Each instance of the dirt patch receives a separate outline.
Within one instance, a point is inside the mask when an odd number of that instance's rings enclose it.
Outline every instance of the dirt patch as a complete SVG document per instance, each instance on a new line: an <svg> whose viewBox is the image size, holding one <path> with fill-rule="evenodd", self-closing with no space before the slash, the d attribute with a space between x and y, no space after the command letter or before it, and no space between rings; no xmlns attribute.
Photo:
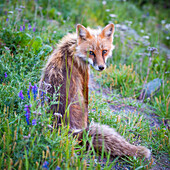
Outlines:
<svg viewBox="0 0 170 170"><path fill-rule="evenodd" d="M110 101L109 98L111 96L109 96L112 92L109 88L103 87L98 83L94 80L94 76L92 72L90 76L89 87L90 91L95 91L95 93L99 93L100 94L102 93L103 98L105 98L105 100L109 105L110 109L112 110L114 114L118 114L121 111L123 111L128 114L129 112L133 112L133 113L137 114L140 112L144 117L150 121L150 126L153 127L155 126L158 127L162 124L162 120L159 119L159 115L158 117L154 112L154 109L150 107L138 100L135 100L131 98L124 98L120 95L116 95L116 98L115 96L113 97L117 99L113 101ZM125 101L129 103L136 103L136 105L140 105L140 108L136 106L134 106L128 105L124 103Z"/></svg>

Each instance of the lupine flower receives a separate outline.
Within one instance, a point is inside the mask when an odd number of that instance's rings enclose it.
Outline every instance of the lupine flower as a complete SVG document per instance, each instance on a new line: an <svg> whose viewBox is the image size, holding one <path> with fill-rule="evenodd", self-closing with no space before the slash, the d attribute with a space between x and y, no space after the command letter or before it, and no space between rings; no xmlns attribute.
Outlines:
<svg viewBox="0 0 170 170"><path fill-rule="evenodd" d="M34 28L33 26L33 32L37 31L36 30L35 26Z"/></svg>
<svg viewBox="0 0 170 170"><path fill-rule="evenodd" d="M6 72L5 73L5 78L7 78L7 76L8 76Z"/></svg>
<svg viewBox="0 0 170 170"><path fill-rule="evenodd" d="M34 96L34 100L36 100L36 97L38 92L38 88L36 84L35 84L32 89Z"/></svg>
<svg viewBox="0 0 170 170"><path fill-rule="evenodd" d="M32 121L32 125L37 125L36 119L33 119Z"/></svg>
<svg viewBox="0 0 170 170"><path fill-rule="evenodd" d="M48 165L49 165L48 161L45 161L43 164L42 168L44 168L49 169Z"/></svg>
<svg viewBox="0 0 170 170"><path fill-rule="evenodd" d="M55 170L60 170L61 169L58 165Z"/></svg>
<svg viewBox="0 0 170 170"><path fill-rule="evenodd" d="M20 26L20 31L23 31L22 26Z"/></svg>
<svg viewBox="0 0 170 170"><path fill-rule="evenodd" d="M44 92L42 90L41 95L41 103L43 106L44 102Z"/></svg>
<svg viewBox="0 0 170 170"><path fill-rule="evenodd" d="M28 89L27 91L28 99L30 99L30 90Z"/></svg>
<svg viewBox="0 0 170 170"><path fill-rule="evenodd" d="M32 27L30 23L28 26L29 31L30 30L31 30Z"/></svg>
<svg viewBox="0 0 170 170"><path fill-rule="evenodd" d="M43 106L44 102L44 101L48 101L48 98L45 92L42 91L41 94L41 103Z"/></svg>
<svg viewBox="0 0 170 170"><path fill-rule="evenodd" d="M9 18L6 18L6 22L10 21L9 20Z"/></svg>
<svg viewBox="0 0 170 170"><path fill-rule="evenodd" d="M33 85L32 87L31 82L29 82L29 87L27 91L28 98L30 99L30 91L33 89Z"/></svg>
<svg viewBox="0 0 170 170"><path fill-rule="evenodd" d="M29 89L31 90L33 87L30 81L29 83Z"/></svg>
<svg viewBox="0 0 170 170"><path fill-rule="evenodd" d="M23 92L22 90L21 90L18 95L21 99L22 101L24 98L22 91Z"/></svg>
<svg viewBox="0 0 170 170"><path fill-rule="evenodd" d="M27 125L29 125L29 122L30 114L27 113L25 114L26 118Z"/></svg>
<svg viewBox="0 0 170 170"><path fill-rule="evenodd" d="M23 25L23 31L25 31L25 25Z"/></svg>
<svg viewBox="0 0 170 170"><path fill-rule="evenodd" d="M29 108L30 110L31 105L25 105L25 109L24 109L26 112L25 117L26 115L26 121L29 126L30 111Z"/></svg>
<svg viewBox="0 0 170 170"><path fill-rule="evenodd" d="M25 109L23 110L27 111L25 112L30 114L30 110L28 109L32 106L30 105L25 105Z"/></svg>

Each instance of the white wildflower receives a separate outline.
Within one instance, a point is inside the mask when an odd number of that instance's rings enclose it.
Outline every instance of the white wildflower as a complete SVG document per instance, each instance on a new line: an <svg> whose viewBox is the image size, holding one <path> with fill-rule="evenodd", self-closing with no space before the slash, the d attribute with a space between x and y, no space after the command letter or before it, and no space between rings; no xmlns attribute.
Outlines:
<svg viewBox="0 0 170 170"><path fill-rule="evenodd" d="M28 136L23 136L24 139L29 139L31 136L29 133Z"/></svg>
<svg viewBox="0 0 170 170"><path fill-rule="evenodd" d="M102 4L105 5L106 5L107 2L106 1L102 1Z"/></svg>
<svg viewBox="0 0 170 170"><path fill-rule="evenodd" d="M26 7L21 5L21 6L19 7L24 9Z"/></svg>
<svg viewBox="0 0 170 170"><path fill-rule="evenodd" d="M119 24L115 24L115 25L116 28L120 28L122 26Z"/></svg>
<svg viewBox="0 0 170 170"><path fill-rule="evenodd" d="M149 39L149 36L143 36L144 39Z"/></svg>
<svg viewBox="0 0 170 170"><path fill-rule="evenodd" d="M114 14L110 14L109 16L113 18L116 18L118 16Z"/></svg>
<svg viewBox="0 0 170 170"><path fill-rule="evenodd" d="M60 16L61 14L61 12L57 12L57 15Z"/></svg>
<svg viewBox="0 0 170 170"><path fill-rule="evenodd" d="M139 31L142 33L144 33L144 30Z"/></svg>
<svg viewBox="0 0 170 170"><path fill-rule="evenodd" d="M49 125L47 126L51 129L53 129L53 126Z"/></svg>
<svg viewBox="0 0 170 170"><path fill-rule="evenodd" d="M61 117L63 116L59 113L54 113L54 116Z"/></svg>
<svg viewBox="0 0 170 170"><path fill-rule="evenodd" d="M132 23L132 21L125 20L127 21L124 22L128 24L129 27Z"/></svg>
<svg viewBox="0 0 170 170"><path fill-rule="evenodd" d="M166 20L162 20L161 23L161 24L165 24L166 22Z"/></svg>
<svg viewBox="0 0 170 170"><path fill-rule="evenodd" d="M126 25L122 25L121 28L122 31L124 31L128 30L128 27Z"/></svg>
<svg viewBox="0 0 170 170"><path fill-rule="evenodd" d="M8 13L13 14L13 11L9 11Z"/></svg>
<svg viewBox="0 0 170 170"><path fill-rule="evenodd" d="M166 24L165 27L165 28L169 30L170 28L170 24Z"/></svg>
<svg viewBox="0 0 170 170"><path fill-rule="evenodd" d="M106 9L106 12L110 12L110 9Z"/></svg>

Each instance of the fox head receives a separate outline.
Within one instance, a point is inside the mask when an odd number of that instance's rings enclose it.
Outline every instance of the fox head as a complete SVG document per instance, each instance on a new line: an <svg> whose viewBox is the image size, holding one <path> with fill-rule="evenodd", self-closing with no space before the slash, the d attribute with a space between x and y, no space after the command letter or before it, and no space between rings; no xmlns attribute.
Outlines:
<svg viewBox="0 0 170 170"><path fill-rule="evenodd" d="M76 29L77 37L77 43L76 52L77 56L81 58L86 62L87 62L93 66L93 68L99 71L101 71L105 69L106 67L106 62L107 58L112 56L112 51L114 48L113 43L112 45L113 40L114 28L114 24L110 23L112 24L108 24L103 30L93 30L89 28L86 28L82 25L78 24Z"/></svg>

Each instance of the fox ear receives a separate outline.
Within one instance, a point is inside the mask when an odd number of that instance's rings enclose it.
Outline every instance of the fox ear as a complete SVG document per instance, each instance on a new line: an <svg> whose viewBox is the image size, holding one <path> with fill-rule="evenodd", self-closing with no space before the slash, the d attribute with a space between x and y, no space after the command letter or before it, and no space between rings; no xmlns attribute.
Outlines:
<svg viewBox="0 0 170 170"><path fill-rule="evenodd" d="M85 40L90 37L90 33L89 32L83 25L79 24L78 24L76 28L76 31L79 39L84 40Z"/></svg>
<svg viewBox="0 0 170 170"><path fill-rule="evenodd" d="M110 24L109 24L102 30L101 34L103 37L112 38L114 33L114 24L112 23Z"/></svg>

